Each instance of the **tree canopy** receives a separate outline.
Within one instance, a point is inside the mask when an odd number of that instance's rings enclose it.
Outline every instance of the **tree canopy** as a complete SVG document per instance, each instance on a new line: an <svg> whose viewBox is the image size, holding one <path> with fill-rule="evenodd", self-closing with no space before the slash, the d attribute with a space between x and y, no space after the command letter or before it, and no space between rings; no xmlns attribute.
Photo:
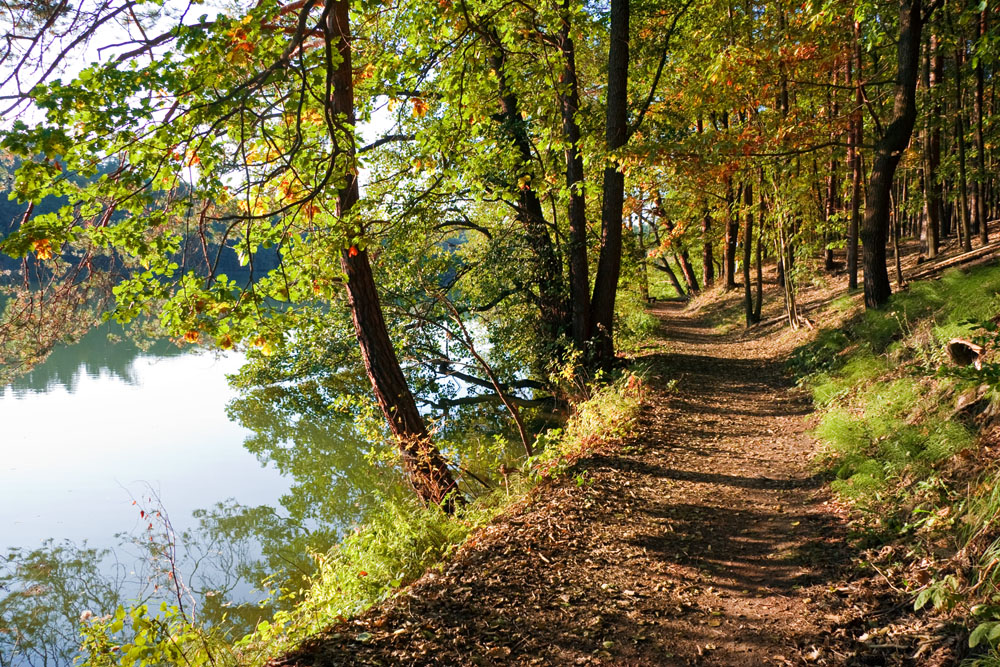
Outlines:
<svg viewBox="0 0 1000 667"><path fill-rule="evenodd" d="M987 241L997 197L993 176L996 124L994 6L920 1L697 2L690 0L610 0L609 4L557 0L407 0L397 3L308 0L213 3L190 0L53 0L43 3L3 2L6 39L0 57L3 168L16 209L6 208L0 250L8 256L0 353L10 367L29 366L60 340L78 335L97 315L150 323L182 343L247 348L274 383L309 382L362 368L418 495L451 508L459 499L450 467L432 442L426 411L485 402L504 406L532 451L518 408L563 400L549 376L553 364L575 359L591 370L610 367L628 320L616 298L620 285L645 290L647 266L668 273L680 297L720 281L744 288L748 326L760 317L762 260L776 259L790 326L799 326L795 287L811 270L838 270L835 251L846 247L845 267L855 286L861 241L866 303L877 309L890 294L886 244L902 233L921 237L928 258L952 232L966 248ZM470 396L429 394L455 376L468 383Z"/></svg>

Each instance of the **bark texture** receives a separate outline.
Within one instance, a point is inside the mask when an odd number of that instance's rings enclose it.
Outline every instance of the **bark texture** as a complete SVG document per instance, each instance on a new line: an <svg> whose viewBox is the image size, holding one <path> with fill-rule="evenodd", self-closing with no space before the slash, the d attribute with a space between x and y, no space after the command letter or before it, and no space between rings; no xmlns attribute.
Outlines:
<svg viewBox="0 0 1000 667"><path fill-rule="evenodd" d="M910 140L916 117L915 97L922 25L921 0L901 0L899 7L900 35L897 50L898 73L894 89L894 102L892 119L876 147L867 193L864 221L860 233L862 243L866 307L870 309L883 306L892 293L886 264L886 253L891 205L891 190L897 165Z"/></svg>
<svg viewBox="0 0 1000 667"><path fill-rule="evenodd" d="M601 249L596 273L591 310L591 330L589 338L594 342L594 361L600 365L608 365L614 359L613 326L614 304L620 272L622 245L622 220L624 197L624 175L616 163L604 168ZM629 29L630 15L629 0L611 0L610 9L611 20L608 71L606 126L606 147L609 153L614 153L625 144L627 137L627 86L629 55Z"/></svg>
<svg viewBox="0 0 1000 667"><path fill-rule="evenodd" d="M579 107L579 96L574 44L570 34L569 0L563 2L563 16L559 39L559 44L563 59L563 71L560 78L559 96L562 116L563 136L567 146L565 150L566 170L566 184L570 194L568 215L569 225L569 237L567 248L569 270L571 325L572 336L577 346L583 348L590 326L589 275L587 252L587 228L584 186L584 163L579 147L581 132L576 117Z"/></svg>
<svg viewBox="0 0 1000 667"><path fill-rule="evenodd" d="M457 501L456 484L443 458L433 444L407 384L386 327L367 251L353 248L341 252L340 262L347 279L346 286L350 310L365 369L371 383L378 403L397 441L409 479L419 497L425 501L443 506L448 511L453 510ZM352 138L355 119L349 16L350 0L342 0L330 5L324 25L328 62L332 62L332 50L339 51L340 63L328 73L328 82L334 94L330 103L331 121L349 128L346 134ZM352 174L343 188L339 190L337 200L337 217L342 220L348 218L359 199L357 176ZM346 148L348 163L353 164L355 149L352 140Z"/></svg>

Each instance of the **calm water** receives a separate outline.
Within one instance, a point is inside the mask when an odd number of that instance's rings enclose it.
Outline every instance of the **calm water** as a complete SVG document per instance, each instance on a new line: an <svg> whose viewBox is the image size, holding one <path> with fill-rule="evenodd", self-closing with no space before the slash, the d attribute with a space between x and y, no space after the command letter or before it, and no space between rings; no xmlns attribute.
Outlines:
<svg viewBox="0 0 1000 667"><path fill-rule="evenodd" d="M0 401L0 431L4 446L0 467L0 553L11 547L33 548L48 538L88 541L91 546L114 546L116 533L133 529L140 520L132 498L148 497L155 490L178 530L192 524L192 512L232 497L245 504L275 505L290 485L272 465L263 465L242 446L250 432L227 418L226 405L234 398L225 377L239 369L243 359L235 354L225 356L160 346L145 354L127 342L109 343L104 332L94 332L78 345L59 350L32 373L4 389Z"/></svg>
<svg viewBox="0 0 1000 667"><path fill-rule="evenodd" d="M118 603L169 598L162 555L155 546L176 542L180 569L203 619L220 618L225 604L234 618L240 602L251 604L265 596L255 586L279 564L307 560L305 547L322 548L361 511L359 474L336 471L357 462L359 447L350 418L323 423L280 410L273 401L249 394L238 400L225 378L244 363L240 354L223 355L159 344L144 353L128 342L110 342L106 331L96 331L76 345L58 350L41 366L0 392L0 667L73 664L80 612L110 613ZM340 496L322 503L328 525L320 526L310 517L317 505L309 495L325 495L332 490Z"/></svg>
<svg viewBox="0 0 1000 667"><path fill-rule="evenodd" d="M368 456L372 446L359 437L352 417L329 409L330 396L314 384L266 386L234 393L225 376L238 371L244 359L238 354L223 355L160 344L144 352L127 342L109 342L106 331L95 331L77 345L56 350L45 363L0 393L0 667L61 667L75 662L80 613L87 609L97 615L113 612L117 605L172 600L163 546L177 544L176 562L187 588L186 607L211 624L225 616L234 635L250 629L263 613L257 603L267 596L256 588L268 575L297 587L314 565L309 552L326 550L379 503L380 494L410 494L392 463ZM450 421L462 427L460 455L466 463L502 455L491 436L505 420L495 414L468 411ZM338 380L359 391L368 388L363 376Z"/></svg>

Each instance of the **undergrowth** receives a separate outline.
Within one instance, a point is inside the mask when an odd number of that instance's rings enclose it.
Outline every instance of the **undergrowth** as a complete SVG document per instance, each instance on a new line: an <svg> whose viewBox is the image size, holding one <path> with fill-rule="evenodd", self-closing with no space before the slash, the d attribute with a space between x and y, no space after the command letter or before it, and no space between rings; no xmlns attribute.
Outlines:
<svg viewBox="0 0 1000 667"><path fill-rule="evenodd" d="M954 269L937 280L915 283L906 291L895 295L885 310L856 313L843 327L821 330L811 342L799 348L788 363L802 385L810 390L822 416L814 434L825 445L818 462L832 477L832 487L860 511L861 545L900 545L902 583L914 597L914 608L932 607L971 628L968 644L983 655L969 659L977 665L1000 665L1000 527L1000 470L984 448L997 429L992 417L997 387L985 389L992 380L985 372L957 369L950 363L945 347L951 338L982 339L983 328L1000 313L1000 267L984 267L965 272ZM847 301L831 306L842 313L850 309ZM966 398L967 407L958 406L959 397Z"/></svg>
<svg viewBox="0 0 1000 667"><path fill-rule="evenodd" d="M502 486L474 499L450 516L437 507L425 507L410 499L385 499L378 511L328 553L314 554L317 570L303 589L275 591L283 604L270 620L259 623L253 632L234 642L219 628L194 623L183 610L163 605L157 613L144 605L120 609L111 616L82 620L84 665L96 667L181 665L250 667L290 650L303 640L360 613L397 592L429 569L441 564L473 533L529 494L542 480L561 476L580 458L611 438L625 436L633 429L644 395L643 371L635 369L623 373L616 381L585 388L586 393L562 429L551 429L538 436L535 449L540 453L525 462L521 469L504 475Z"/></svg>

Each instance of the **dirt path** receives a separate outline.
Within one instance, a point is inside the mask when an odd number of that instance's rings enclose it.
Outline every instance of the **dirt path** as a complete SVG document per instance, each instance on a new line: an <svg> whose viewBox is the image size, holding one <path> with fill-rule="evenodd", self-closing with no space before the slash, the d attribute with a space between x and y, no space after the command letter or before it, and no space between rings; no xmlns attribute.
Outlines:
<svg viewBox="0 0 1000 667"><path fill-rule="evenodd" d="M653 391L636 435L578 463L584 484L568 480L543 488L533 503L484 531L439 573L428 574L402 594L275 665L539 664L682 665L886 664L884 655L870 660L853 656L856 644L847 628L860 624L862 612L840 583L849 560L843 519L822 483L809 470L815 444L805 432L809 407L763 344L715 334L702 320L685 315L677 305L660 306L666 342L651 352Z"/></svg>

